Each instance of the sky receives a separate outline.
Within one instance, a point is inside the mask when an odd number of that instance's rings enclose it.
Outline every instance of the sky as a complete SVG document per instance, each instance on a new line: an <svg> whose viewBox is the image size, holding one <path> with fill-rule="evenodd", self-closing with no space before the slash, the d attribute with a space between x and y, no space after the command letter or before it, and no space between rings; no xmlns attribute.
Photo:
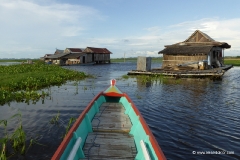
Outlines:
<svg viewBox="0 0 240 160"><path fill-rule="evenodd" d="M240 0L177 0L0 0L0 58L38 58L42 57L46 54L53 54L56 49L93 47L106 48L112 52L111 58L133 57L144 56L159 57L158 52L163 49L165 45L169 45L180 42L185 40L197 29L205 33L215 40L222 42L226 42L231 45L231 49L225 50L225 56L240 56Z"/></svg>

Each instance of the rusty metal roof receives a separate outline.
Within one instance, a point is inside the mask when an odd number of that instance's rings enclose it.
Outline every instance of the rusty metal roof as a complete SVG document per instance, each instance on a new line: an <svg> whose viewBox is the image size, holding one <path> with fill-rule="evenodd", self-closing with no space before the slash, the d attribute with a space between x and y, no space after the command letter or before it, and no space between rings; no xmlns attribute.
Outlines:
<svg viewBox="0 0 240 160"><path fill-rule="evenodd" d="M87 53L92 53L105 54L112 54L109 50L105 48L100 48L88 47L83 51Z"/></svg>

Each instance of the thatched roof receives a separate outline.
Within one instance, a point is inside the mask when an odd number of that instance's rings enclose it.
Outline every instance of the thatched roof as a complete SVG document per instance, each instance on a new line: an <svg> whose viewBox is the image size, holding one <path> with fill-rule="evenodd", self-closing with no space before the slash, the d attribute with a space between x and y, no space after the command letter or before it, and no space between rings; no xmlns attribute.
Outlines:
<svg viewBox="0 0 240 160"><path fill-rule="evenodd" d="M191 36L184 41L171 45L165 45L165 49L162 49L164 50L158 52L158 54L208 54L208 52L212 49L210 48L217 46L215 47L228 48L232 48L230 47L232 46L225 42L220 42L216 41L206 34L198 30L196 30Z"/></svg>
<svg viewBox="0 0 240 160"><path fill-rule="evenodd" d="M184 41L185 42L214 42L216 41L205 33L201 32L200 30L196 30L191 36Z"/></svg>
<svg viewBox="0 0 240 160"><path fill-rule="evenodd" d="M175 55L179 54L183 55L182 54L186 55L190 54L188 55L199 54L205 54L205 55L209 53L213 46L171 46L167 47L161 51L157 52L160 54L168 54Z"/></svg>

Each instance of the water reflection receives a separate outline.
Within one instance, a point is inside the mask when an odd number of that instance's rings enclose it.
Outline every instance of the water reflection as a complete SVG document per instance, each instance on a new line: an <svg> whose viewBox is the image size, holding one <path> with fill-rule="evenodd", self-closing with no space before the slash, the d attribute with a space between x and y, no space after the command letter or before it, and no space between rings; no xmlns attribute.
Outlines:
<svg viewBox="0 0 240 160"><path fill-rule="evenodd" d="M222 81L214 81L198 79L175 79L171 78L156 80L146 80L140 77L131 77L127 79L122 78L128 71L136 68L136 64L132 63L118 63L114 64L93 66L66 66L66 68L87 72L95 77L78 82L68 82L60 87L54 86L49 88L50 96L33 104L11 102L10 106L6 104L0 107L0 119L7 119L20 111L22 115L23 127L26 132L28 141L33 136L41 145L35 145L27 152L27 159L50 159L61 141L66 129L68 122L71 117L78 117L93 97L101 91L107 88L109 84L109 80L113 78L118 79L117 84L120 89L128 94L136 105L147 122L166 156L169 159L196 159L196 156L192 154L192 151L215 151L221 149L235 152L234 156L230 155L220 156L222 155L198 155L197 159L239 159L240 128L239 124L240 102L239 97L240 93L239 86L240 81L239 74L240 68L235 67L225 73ZM60 125L53 125L48 122L59 113ZM14 131L17 122L9 122L9 132ZM3 128L0 126L0 135L3 136Z"/></svg>

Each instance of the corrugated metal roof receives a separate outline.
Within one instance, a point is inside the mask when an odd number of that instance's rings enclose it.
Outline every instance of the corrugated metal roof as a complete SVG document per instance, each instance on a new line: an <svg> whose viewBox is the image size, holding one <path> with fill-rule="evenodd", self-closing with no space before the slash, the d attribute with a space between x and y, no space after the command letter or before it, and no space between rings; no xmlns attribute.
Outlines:
<svg viewBox="0 0 240 160"><path fill-rule="evenodd" d="M109 50L105 48L100 48L88 47L83 51L87 53L92 53L105 54L112 54ZM89 48L90 52L86 50L88 50Z"/></svg>
<svg viewBox="0 0 240 160"><path fill-rule="evenodd" d="M46 58L53 55L54 54L45 54L44 58Z"/></svg>
<svg viewBox="0 0 240 160"><path fill-rule="evenodd" d="M50 56L46 58L52 59L56 59L67 55L69 54L63 53L58 53L60 54L55 54L51 56Z"/></svg>
<svg viewBox="0 0 240 160"><path fill-rule="evenodd" d="M78 58L86 54L87 53L71 53L65 56L62 57L66 58Z"/></svg>
<svg viewBox="0 0 240 160"><path fill-rule="evenodd" d="M84 49L80 48L66 48L71 51L69 52L76 52L74 53L79 52L77 53L83 52Z"/></svg>
<svg viewBox="0 0 240 160"><path fill-rule="evenodd" d="M62 50L56 49L55 53L59 54L64 53L64 50Z"/></svg>

